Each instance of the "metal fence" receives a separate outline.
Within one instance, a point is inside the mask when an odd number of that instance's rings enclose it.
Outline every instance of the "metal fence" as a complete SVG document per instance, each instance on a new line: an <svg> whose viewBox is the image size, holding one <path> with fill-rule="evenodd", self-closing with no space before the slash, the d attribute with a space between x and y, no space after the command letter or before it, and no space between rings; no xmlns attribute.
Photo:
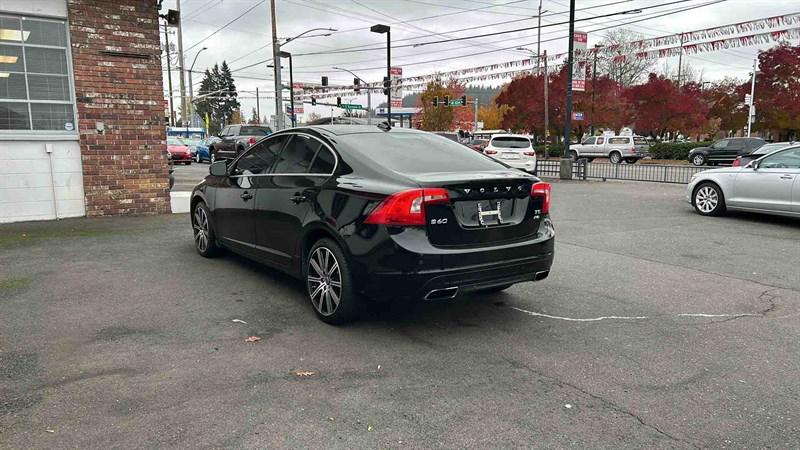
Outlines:
<svg viewBox="0 0 800 450"><path fill-rule="evenodd" d="M649 164L626 164L594 163L581 159L573 163L573 179L605 179L685 184L688 184L694 174L701 171L713 168L705 166L679 165ZM558 177L560 173L560 161L538 161L538 175Z"/></svg>

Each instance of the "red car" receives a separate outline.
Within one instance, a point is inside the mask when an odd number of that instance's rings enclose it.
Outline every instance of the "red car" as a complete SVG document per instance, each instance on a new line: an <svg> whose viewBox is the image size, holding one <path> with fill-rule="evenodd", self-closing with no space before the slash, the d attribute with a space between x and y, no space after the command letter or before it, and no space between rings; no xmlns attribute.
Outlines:
<svg viewBox="0 0 800 450"><path fill-rule="evenodd" d="M171 156L172 161L175 163L183 163L189 166L194 158L189 147L179 140L174 138L167 138L167 149Z"/></svg>

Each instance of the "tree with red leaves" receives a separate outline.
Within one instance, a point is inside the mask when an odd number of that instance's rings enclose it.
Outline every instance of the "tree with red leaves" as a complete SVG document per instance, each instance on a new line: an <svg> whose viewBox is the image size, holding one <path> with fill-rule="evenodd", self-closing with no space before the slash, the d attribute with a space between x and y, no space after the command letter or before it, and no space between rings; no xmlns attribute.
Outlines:
<svg viewBox="0 0 800 450"><path fill-rule="evenodd" d="M707 128L708 114L708 105L701 100L701 89L697 83L688 83L680 88L670 79L650 73L647 83L629 88L625 93L628 102L633 106L635 129L638 134L650 135L656 137L665 135L667 131L675 133L699 133Z"/></svg>
<svg viewBox="0 0 800 450"><path fill-rule="evenodd" d="M782 140L795 137L800 129L800 46L791 46L787 44L783 44L759 53L759 71L756 78L755 96L756 116L755 129L769 131L778 134L777 138ZM749 94L749 82L746 87Z"/></svg>
<svg viewBox="0 0 800 450"><path fill-rule="evenodd" d="M714 83L703 91L702 95L709 108L709 115L712 120L718 121L718 129L727 135L745 127L747 122L747 109L744 105L744 88L749 94L749 85L740 80L732 78L726 78L722 80Z"/></svg>

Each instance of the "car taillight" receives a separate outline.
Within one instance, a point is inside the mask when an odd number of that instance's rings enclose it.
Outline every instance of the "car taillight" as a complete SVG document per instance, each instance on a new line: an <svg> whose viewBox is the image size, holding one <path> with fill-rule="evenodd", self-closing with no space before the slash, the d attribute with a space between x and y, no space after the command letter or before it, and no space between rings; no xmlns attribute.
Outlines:
<svg viewBox="0 0 800 450"><path fill-rule="evenodd" d="M496 154L497 152L496 150L486 149L484 151L485 154Z"/></svg>
<svg viewBox="0 0 800 450"><path fill-rule="evenodd" d="M741 156L739 156L733 161L732 166L733 167L740 167L741 165Z"/></svg>
<svg viewBox="0 0 800 450"><path fill-rule="evenodd" d="M248 142L249 145L252 145L256 143L256 138L254 137L249 137L247 142Z"/></svg>
<svg viewBox="0 0 800 450"><path fill-rule="evenodd" d="M427 188L425 189L413 189L392 194L382 201L366 218L365 223L395 226L402 226L425 225L425 205L445 203L449 202L449 196L447 190L442 188Z"/></svg>
<svg viewBox="0 0 800 450"><path fill-rule="evenodd" d="M533 185L531 191L531 196L534 198L538 197L542 197L543 201L541 209L541 214L548 214L549 212L551 200L551 187L550 183L544 182L538 182Z"/></svg>
<svg viewBox="0 0 800 450"><path fill-rule="evenodd" d="M536 155L535 151L526 151L522 153L527 156L536 156Z"/></svg>

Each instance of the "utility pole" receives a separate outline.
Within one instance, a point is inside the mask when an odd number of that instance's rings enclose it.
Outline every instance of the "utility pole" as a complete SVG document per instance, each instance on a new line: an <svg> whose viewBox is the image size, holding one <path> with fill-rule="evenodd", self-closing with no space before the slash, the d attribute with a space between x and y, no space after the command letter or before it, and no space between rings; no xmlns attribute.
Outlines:
<svg viewBox="0 0 800 450"><path fill-rule="evenodd" d="M174 118L173 93L173 89L171 71L170 48L169 44L168 31L168 24L166 19L164 23L164 27L166 50L167 63L168 73L167 71L168 79L169 98L170 118L169 122L170 126L174 126Z"/></svg>
<svg viewBox="0 0 800 450"><path fill-rule="evenodd" d="M180 78L179 82L181 97L181 122L185 122L187 113L186 106L186 92L185 83L184 60L183 52L182 31L182 21L180 11L180 0L176 0L176 9L178 12L177 37L178 43L178 61Z"/></svg>
<svg viewBox="0 0 800 450"><path fill-rule="evenodd" d="M537 61L536 68L537 74L540 73L540 65L541 45L541 26L542 4L542 0L540 0L538 7L538 14L537 37L537 53L536 51Z"/></svg>
<svg viewBox="0 0 800 450"><path fill-rule="evenodd" d="M477 96L476 96L474 100L474 128L473 132L477 132L478 128L478 124L479 106L479 100Z"/></svg>
<svg viewBox="0 0 800 450"><path fill-rule="evenodd" d="M371 99L371 89L368 84L367 95L367 124L371 126L371 112L372 108Z"/></svg>
<svg viewBox="0 0 800 450"><path fill-rule="evenodd" d="M291 53L281 51L281 56L288 56L289 62L289 73L290 81L289 79L290 87L290 103L291 113L290 117L291 121L291 126L296 128L296 117L294 97L293 69L292 62L292 57Z"/></svg>
<svg viewBox="0 0 800 450"><path fill-rule="evenodd" d="M276 132L284 128L284 117L282 109L282 93L283 91L281 79L281 72L280 43L278 39L277 32L276 11L275 0L270 0L271 12L272 35L273 51L274 80L275 86L275 106L276 110L275 114L276 126Z"/></svg>
<svg viewBox="0 0 800 450"><path fill-rule="evenodd" d="M747 137L751 137L751 130L754 113L754 100L755 102L754 93L756 76L758 65L758 60L756 57L754 60L752 77L751 81L751 85L750 102L748 113L747 132Z"/></svg>
<svg viewBox="0 0 800 450"><path fill-rule="evenodd" d="M261 123L260 104L259 89L257 86L255 91L256 97L256 107L257 113L258 123Z"/></svg>
<svg viewBox="0 0 800 450"><path fill-rule="evenodd" d="M575 0L570 0L569 28L568 59L567 63L566 108L564 134L564 153L563 158L568 158L571 138L571 118L573 106L573 89L572 84L573 80L574 48L574 32L575 10Z"/></svg>
<svg viewBox="0 0 800 450"><path fill-rule="evenodd" d="M682 33L680 36L680 45L679 60L679 64L677 76L677 83L679 88L681 87L682 69L682 58L683 50L684 36Z"/></svg>
<svg viewBox="0 0 800 450"><path fill-rule="evenodd" d="M544 63L544 74L543 78L544 82L544 128L545 128L544 133L545 140L544 144L545 150L545 159L549 158L549 148L548 144L549 134L549 108L548 95L549 75L547 61L547 51L545 50L542 56Z"/></svg>
<svg viewBox="0 0 800 450"><path fill-rule="evenodd" d="M595 45L594 58L593 63L592 82L591 105L591 121L590 132L593 137L594 135L595 105L596 75L597 57L598 49L602 46L598 45Z"/></svg>

